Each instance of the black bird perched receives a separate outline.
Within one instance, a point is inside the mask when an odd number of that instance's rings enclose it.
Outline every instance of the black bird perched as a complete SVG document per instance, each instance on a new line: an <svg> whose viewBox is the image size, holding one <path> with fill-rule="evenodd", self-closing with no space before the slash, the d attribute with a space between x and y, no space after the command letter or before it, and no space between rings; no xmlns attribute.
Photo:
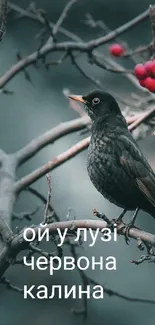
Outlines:
<svg viewBox="0 0 155 325"><path fill-rule="evenodd" d="M96 189L106 198L111 202L124 209L124 213L121 214L121 219L127 210L136 210L130 226L134 223L138 210L141 209L155 217L155 174L139 148L137 143L128 129L127 124L115 99L109 93L96 90L85 96L70 95L69 97L74 100L84 103L87 111L92 121L92 133L88 151L87 166L89 176Z"/></svg>

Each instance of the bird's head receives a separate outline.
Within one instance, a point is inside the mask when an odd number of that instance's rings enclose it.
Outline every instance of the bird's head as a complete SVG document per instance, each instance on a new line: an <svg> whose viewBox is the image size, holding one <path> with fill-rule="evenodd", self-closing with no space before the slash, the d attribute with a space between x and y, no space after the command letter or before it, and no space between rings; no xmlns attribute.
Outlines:
<svg viewBox="0 0 155 325"><path fill-rule="evenodd" d="M88 114L92 120L95 120L99 118L103 118L113 116L120 115L121 113L120 109L116 101L112 95L106 92L100 91L101 90L91 91L88 95L84 96L76 95L69 95L69 98L75 100L84 104L88 113Z"/></svg>

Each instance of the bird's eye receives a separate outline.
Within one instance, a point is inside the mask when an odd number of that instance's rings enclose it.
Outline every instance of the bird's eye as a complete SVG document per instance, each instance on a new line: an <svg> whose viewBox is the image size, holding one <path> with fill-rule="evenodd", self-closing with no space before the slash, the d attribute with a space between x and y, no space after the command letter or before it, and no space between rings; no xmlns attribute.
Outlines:
<svg viewBox="0 0 155 325"><path fill-rule="evenodd" d="M93 97L92 104L94 104L95 105L99 103L100 101L100 99L96 97L94 99Z"/></svg>

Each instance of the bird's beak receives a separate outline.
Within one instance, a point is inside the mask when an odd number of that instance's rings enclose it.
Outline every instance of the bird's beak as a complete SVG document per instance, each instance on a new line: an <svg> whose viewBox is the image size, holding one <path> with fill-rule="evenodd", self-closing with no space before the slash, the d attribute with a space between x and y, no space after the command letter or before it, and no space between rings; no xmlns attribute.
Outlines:
<svg viewBox="0 0 155 325"><path fill-rule="evenodd" d="M81 95L69 95L68 97L73 100L83 103L85 103L85 101Z"/></svg>

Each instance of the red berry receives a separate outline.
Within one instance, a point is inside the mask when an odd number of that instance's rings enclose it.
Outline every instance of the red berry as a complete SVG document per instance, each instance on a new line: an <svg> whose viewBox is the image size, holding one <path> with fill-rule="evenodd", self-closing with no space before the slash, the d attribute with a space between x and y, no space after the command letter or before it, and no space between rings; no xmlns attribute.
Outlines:
<svg viewBox="0 0 155 325"><path fill-rule="evenodd" d="M152 74L153 61L149 60L151 61L147 61L144 65L146 71L148 76L151 76Z"/></svg>
<svg viewBox="0 0 155 325"><path fill-rule="evenodd" d="M146 70L143 64L137 64L135 67L134 72L137 78L140 79L145 79L145 78L147 75Z"/></svg>
<svg viewBox="0 0 155 325"><path fill-rule="evenodd" d="M145 87L145 79L141 80L139 80L139 84L143 87Z"/></svg>
<svg viewBox="0 0 155 325"><path fill-rule="evenodd" d="M109 48L109 52L110 50L111 55L118 57L122 55L124 53L124 49L122 45L115 43L116 44L112 44Z"/></svg>
<svg viewBox="0 0 155 325"><path fill-rule="evenodd" d="M155 76L155 60L152 61L152 66L151 71L153 76Z"/></svg>
<svg viewBox="0 0 155 325"><path fill-rule="evenodd" d="M149 91L154 92L155 92L155 79L151 78L152 77L148 77L144 80L145 86Z"/></svg>

